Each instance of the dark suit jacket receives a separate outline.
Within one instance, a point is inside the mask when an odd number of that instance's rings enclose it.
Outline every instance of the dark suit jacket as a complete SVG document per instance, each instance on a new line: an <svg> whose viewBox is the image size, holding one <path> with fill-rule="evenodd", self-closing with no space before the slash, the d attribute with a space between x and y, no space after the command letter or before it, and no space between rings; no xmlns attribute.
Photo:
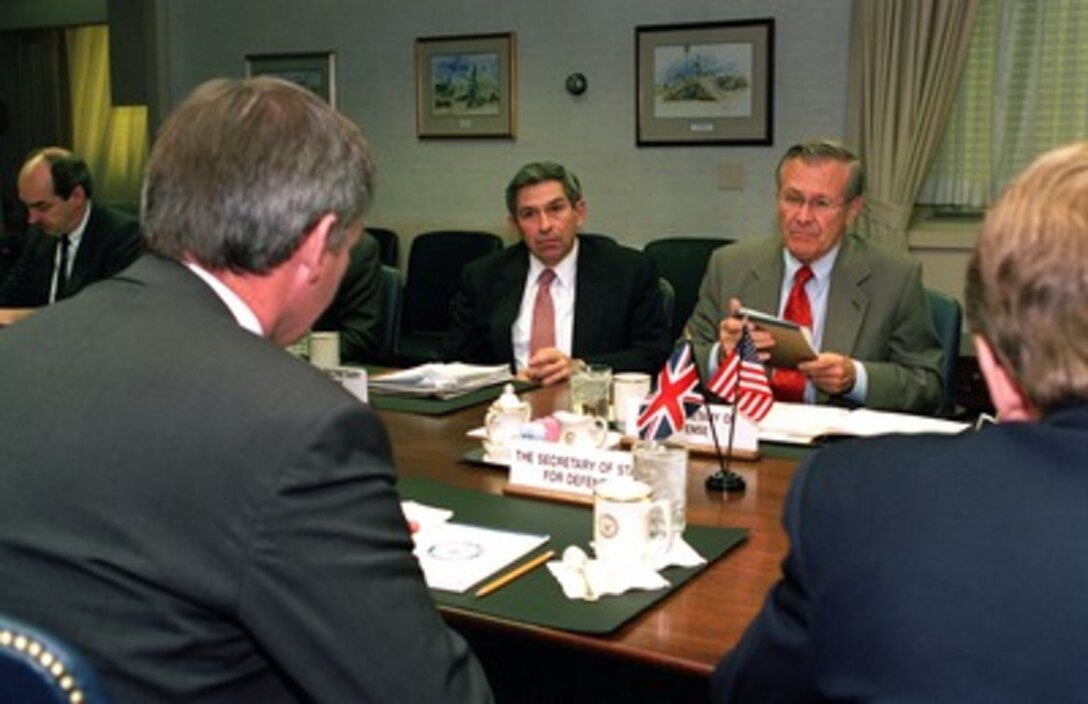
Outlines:
<svg viewBox="0 0 1088 704"><path fill-rule="evenodd" d="M580 236L575 289L575 309L571 356L593 363L609 365L616 371L641 371L653 374L659 371L671 349L668 315L661 297L656 267L650 258L639 252L602 238ZM522 242L466 265L452 305L451 328L445 340L444 357L451 360L479 363L514 363L511 329L519 312L529 267L529 250Z"/></svg>
<svg viewBox="0 0 1088 704"><path fill-rule="evenodd" d="M238 326L224 305L196 275L174 262L148 255L117 277L89 287L79 296L48 308L0 334L0 445L0 494L4 500L0 520L0 603L4 611L54 631L90 656L117 701L286 702L463 702L489 699L485 677L464 642L444 625L423 582L400 507L386 432L371 410L310 366Z"/></svg>
<svg viewBox="0 0 1088 704"><path fill-rule="evenodd" d="M1088 555L1085 551L1085 507L1088 503L1088 404L1052 413L1043 423L1005 423L959 437L905 436L835 445L813 456L797 474L786 503L785 524L792 544L781 579L736 649L719 665L713 680L716 701L755 702L843 701L964 702L1084 701L1088 687L1088 672L1083 663L1088 647Z"/></svg>
<svg viewBox="0 0 1088 704"><path fill-rule="evenodd" d="M941 348L930 317L921 278L921 265L916 261L852 235L846 235L832 271L821 350L845 354L863 363L869 380L866 406L879 409L935 413L941 401L942 391L940 372ZM784 266L781 239L777 236L739 243L714 251L700 290L700 298L688 324L700 363L705 364L711 346L718 341L718 324L728 312L729 298L739 298L745 306L773 314L778 312ZM819 402L841 401L820 391Z"/></svg>
<svg viewBox="0 0 1088 704"><path fill-rule="evenodd" d="M57 300L71 297L93 282L113 276L135 261L144 249L138 220L133 216L118 210L93 205L65 289L58 292ZM37 307L48 303L59 239L31 229L25 236L21 254L0 285L0 307Z"/></svg>
<svg viewBox="0 0 1088 704"><path fill-rule="evenodd" d="M380 272L379 247L378 241L372 236L364 233L350 254L350 262L333 301L313 326L314 330L339 332L341 362L364 363L374 361L378 356L380 344L379 338L384 304L384 298Z"/></svg>

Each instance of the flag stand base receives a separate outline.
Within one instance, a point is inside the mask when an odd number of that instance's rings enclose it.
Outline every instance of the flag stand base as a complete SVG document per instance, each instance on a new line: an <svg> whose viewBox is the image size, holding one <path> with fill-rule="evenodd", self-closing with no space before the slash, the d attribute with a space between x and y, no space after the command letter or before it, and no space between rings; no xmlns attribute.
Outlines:
<svg viewBox="0 0 1088 704"><path fill-rule="evenodd" d="M746 482L741 476L730 470L721 471L720 470L706 477L705 484L706 488L713 491L738 492L746 491Z"/></svg>

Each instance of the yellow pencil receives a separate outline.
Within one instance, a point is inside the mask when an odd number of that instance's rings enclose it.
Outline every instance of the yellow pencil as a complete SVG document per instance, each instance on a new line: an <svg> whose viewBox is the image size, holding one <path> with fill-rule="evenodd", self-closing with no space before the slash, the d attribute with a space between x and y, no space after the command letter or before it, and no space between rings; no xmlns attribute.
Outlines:
<svg viewBox="0 0 1088 704"><path fill-rule="evenodd" d="M548 550L548 551L528 561L486 584L474 593L476 597L483 597L502 587L545 563L556 555L554 550Z"/></svg>

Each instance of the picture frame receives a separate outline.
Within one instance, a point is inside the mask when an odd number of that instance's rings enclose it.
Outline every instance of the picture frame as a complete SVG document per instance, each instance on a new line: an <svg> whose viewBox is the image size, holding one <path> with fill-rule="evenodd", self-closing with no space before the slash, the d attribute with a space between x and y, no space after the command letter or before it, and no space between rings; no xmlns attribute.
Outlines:
<svg viewBox="0 0 1088 704"><path fill-rule="evenodd" d="M336 68L335 53L330 51L319 52L250 54L245 56L246 66L246 76L271 75L279 77L307 88L330 104L334 109L336 105Z"/></svg>
<svg viewBox="0 0 1088 704"><path fill-rule="evenodd" d="M637 117L636 140L639 146L662 145L773 145L774 18L635 27Z"/></svg>
<svg viewBox="0 0 1088 704"><path fill-rule="evenodd" d="M417 38L415 46L415 58L417 105L417 136L422 139L441 138L490 138L513 139L516 135L516 37L513 32L476 35Z"/></svg>

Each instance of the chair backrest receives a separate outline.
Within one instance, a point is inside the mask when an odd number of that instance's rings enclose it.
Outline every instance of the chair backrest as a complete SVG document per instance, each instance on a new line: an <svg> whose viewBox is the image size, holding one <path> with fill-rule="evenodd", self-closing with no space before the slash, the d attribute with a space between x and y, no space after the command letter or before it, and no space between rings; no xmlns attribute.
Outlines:
<svg viewBox="0 0 1088 704"><path fill-rule="evenodd" d="M706 271L708 261L713 251L722 246L730 244L735 240L705 237L668 237L651 241L644 246L643 251L655 261L659 275L670 283L675 293L675 300L672 329L674 339L680 337L698 299L699 287Z"/></svg>
<svg viewBox="0 0 1088 704"><path fill-rule="evenodd" d="M926 296L930 314L940 342L943 356L941 370L944 399L940 411L945 414L951 414L955 409L956 372L959 354L962 320L962 310L960 304L954 297L932 289L926 289Z"/></svg>
<svg viewBox="0 0 1088 704"><path fill-rule="evenodd" d="M365 227L366 231L378 241L379 247L379 258L382 264L393 267L397 267L399 255L399 238L396 232L390 229L373 227Z"/></svg>
<svg viewBox="0 0 1088 704"><path fill-rule="evenodd" d="M403 302L403 290L400 272L396 268L383 264L380 271L382 294L382 317L380 325L379 338L378 361L385 363L391 362L396 354L400 328L401 311Z"/></svg>
<svg viewBox="0 0 1088 704"><path fill-rule="evenodd" d="M450 323L449 306L459 281L463 266L472 260L503 249L502 239L493 233L480 231L433 231L420 234L413 240L409 255L403 305L401 330L405 333L445 333Z"/></svg>
<svg viewBox="0 0 1088 704"><path fill-rule="evenodd" d="M108 704L111 700L93 668L67 643L41 629L0 613L0 700L28 704L65 704L82 701L86 704Z"/></svg>
<svg viewBox="0 0 1088 704"><path fill-rule="evenodd" d="M663 277L659 276L658 280L662 306L664 309L666 324L670 329L674 327L675 309L675 292L669 281Z"/></svg>

